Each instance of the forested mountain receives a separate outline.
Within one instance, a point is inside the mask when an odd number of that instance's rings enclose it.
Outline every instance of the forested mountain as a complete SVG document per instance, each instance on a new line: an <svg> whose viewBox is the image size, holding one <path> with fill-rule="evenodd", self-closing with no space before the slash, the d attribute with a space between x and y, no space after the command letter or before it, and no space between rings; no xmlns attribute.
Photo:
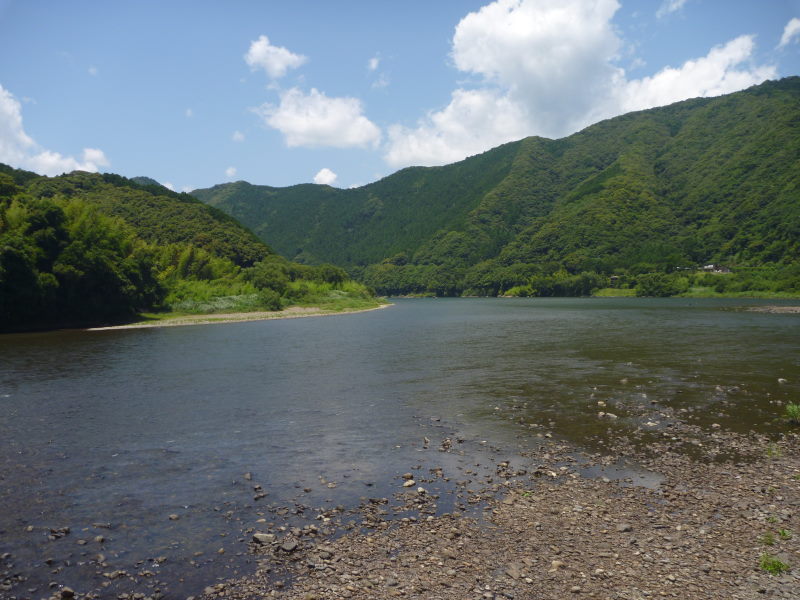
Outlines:
<svg viewBox="0 0 800 600"><path fill-rule="evenodd" d="M273 253L265 243L224 212L204 204L188 194L174 192L147 178L128 179L114 174L98 174L78 171L56 177L38 177L27 184L26 191L32 196L42 198L78 198L95 206L108 216L119 217L136 230L138 236L147 241L159 244L187 243L228 259L241 266L249 266Z"/></svg>
<svg viewBox="0 0 800 600"><path fill-rule="evenodd" d="M510 143L452 165L430 168L410 168L353 191L314 185L274 188L238 182L192 192L199 199L232 215L288 257L308 263L329 262L337 263L385 293L417 292L497 294L519 285L547 291L547 281L574 279L573 284L591 286L613 274L623 278L651 272L670 273L704 263L720 263L739 268L768 266L800 284L797 262L800 251L800 77L791 77L725 96L691 100L609 119L559 141L533 137Z"/></svg>
<svg viewBox="0 0 800 600"><path fill-rule="evenodd" d="M185 194L177 194L147 178L127 179L118 175L77 172L50 178L0 165L0 332L120 322L144 310L173 310L183 312L212 312L222 310L278 309L285 304L319 300L331 292L339 299L349 294L367 296L364 286L352 285L343 270L327 265L313 267L291 263L273 252L268 246L231 217Z"/></svg>

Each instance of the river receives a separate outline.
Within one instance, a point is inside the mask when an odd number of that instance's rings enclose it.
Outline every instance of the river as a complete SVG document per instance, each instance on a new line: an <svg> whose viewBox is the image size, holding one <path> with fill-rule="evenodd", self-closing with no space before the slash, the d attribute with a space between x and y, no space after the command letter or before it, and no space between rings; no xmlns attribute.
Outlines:
<svg viewBox="0 0 800 600"><path fill-rule="evenodd" d="M620 411L612 427L597 418L598 403L645 403L686 409L698 425L769 432L787 401L798 401L800 370L800 315L743 311L757 300L620 299L403 299L387 310L330 317L145 329L0 335L0 548L3 579L0 597L42 598L51 582L78 590L105 589L119 593L135 589L135 581L158 581L165 598L184 598L219 578L245 573L251 568L246 545L248 533L269 506L356 504L361 496L391 493L398 476L417 463L474 462L484 448L517 448L526 443L519 421L540 434L544 431L590 450L602 447L605 438L643 425ZM434 451L444 437L464 439L465 453L452 456ZM115 570L124 570L134 578L108 579Z"/></svg>

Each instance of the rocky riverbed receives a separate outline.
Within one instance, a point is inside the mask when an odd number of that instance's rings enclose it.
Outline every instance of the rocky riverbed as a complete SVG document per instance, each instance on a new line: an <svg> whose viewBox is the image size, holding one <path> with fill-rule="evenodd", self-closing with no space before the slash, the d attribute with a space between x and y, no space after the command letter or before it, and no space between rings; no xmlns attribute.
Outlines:
<svg viewBox="0 0 800 600"><path fill-rule="evenodd" d="M498 460L493 473L466 472L467 478L457 483L455 510L437 515L438 497L425 487L448 474L435 469L399 474L394 497L365 499L355 523L336 511L318 512L316 525L293 529L261 527L252 535L251 552L263 557L255 576L210 585L202 600L268 598L303 599L365 598L488 599L558 599L576 597L619 599L671 598L698 599L800 598L800 439L796 433L772 436L734 434L673 421L668 431L657 435L641 430L648 443L635 439L617 439L604 454L582 455L573 448L542 435L540 446L517 464ZM634 461L660 476L650 486L603 476L602 467L618 464L622 460ZM448 452L456 451L448 438L439 449Z"/></svg>

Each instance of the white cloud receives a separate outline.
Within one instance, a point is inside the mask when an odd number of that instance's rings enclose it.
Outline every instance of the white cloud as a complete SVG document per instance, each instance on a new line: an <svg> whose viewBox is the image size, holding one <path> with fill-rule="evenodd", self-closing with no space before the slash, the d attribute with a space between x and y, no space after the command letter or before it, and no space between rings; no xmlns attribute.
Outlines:
<svg viewBox="0 0 800 600"><path fill-rule="evenodd" d="M625 112L650 108L663 105L693 97L711 97L733 92L777 76L776 68L766 65L761 66L749 65L744 68L737 68L750 59L755 47L754 36L743 35L721 46L716 46L704 57L688 61L679 68L667 67L650 77L629 81L621 90L621 94L613 100L611 109L615 112Z"/></svg>
<svg viewBox="0 0 800 600"><path fill-rule="evenodd" d="M246 139L245 138L244 134L237 130L232 134L231 139L236 142L242 142Z"/></svg>
<svg viewBox="0 0 800 600"><path fill-rule="evenodd" d="M687 0L664 0L656 13L657 18L662 18L667 15L678 11L686 4Z"/></svg>
<svg viewBox="0 0 800 600"><path fill-rule="evenodd" d="M186 185L181 187L181 192L186 193L187 193L191 192L194 188L191 186L186 186Z"/></svg>
<svg viewBox="0 0 800 600"><path fill-rule="evenodd" d="M191 118L194 116L193 109L191 108L186 108L185 111L185 115L187 118Z"/></svg>
<svg viewBox="0 0 800 600"><path fill-rule="evenodd" d="M375 71L379 67L380 61L380 57L376 55L376 56L373 57L369 59L367 67L369 71Z"/></svg>
<svg viewBox="0 0 800 600"><path fill-rule="evenodd" d="M236 176L237 172L237 171L236 167L230 166L225 171L225 173L226 177L230 179Z"/></svg>
<svg viewBox="0 0 800 600"><path fill-rule="evenodd" d="M469 155L478 153L508 141L522 137L519 125L528 119L521 106L492 90L468 90L458 89L453 92L450 104L442 110L430 114L413 129L395 125L388 129L389 142L385 158L390 165L399 166L412 164L433 165L455 162Z"/></svg>
<svg viewBox="0 0 800 600"><path fill-rule="evenodd" d="M96 66L90 66L88 69L88 73L93 76L97 76L99 72Z"/></svg>
<svg viewBox="0 0 800 600"><path fill-rule="evenodd" d="M306 94L296 87L281 93L279 105L265 104L255 110L268 126L279 130L284 136L287 145L291 147L303 146L308 147L330 146L342 148L349 147L376 147L381 138L381 130L364 115L362 104L357 98L347 97L329 97L315 89Z"/></svg>
<svg viewBox="0 0 800 600"><path fill-rule="evenodd" d="M692 97L717 95L742 89L777 75L774 66L753 63L754 38L745 35L710 50L707 56L688 61L679 67L668 67L643 79L629 79L618 63L623 43L611 21L619 6L618 0L498 0L463 18L454 31L451 54L456 68L477 77L477 89L460 88L453 91L449 105L428 115L411 128L398 125L390 126L385 158L392 166L445 164L508 141L535 134L553 138L565 136L602 119L635 110L653 107Z"/></svg>
<svg viewBox="0 0 800 600"><path fill-rule="evenodd" d="M313 180L315 184L328 185L332 185L337 179L337 174L331 170L327 168L323 168L315 175Z"/></svg>
<svg viewBox="0 0 800 600"><path fill-rule="evenodd" d="M0 162L19 168L31 170L44 175L55 175L76 170L96 172L101 168L111 164L101 149L85 148L80 159L41 148L24 130L20 102L7 90L0 85Z"/></svg>
<svg viewBox="0 0 800 600"><path fill-rule="evenodd" d="M170 182L169 181L165 181L162 185L168 189L174 191L175 189L174 185Z"/></svg>
<svg viewBox="0 0 800 600"><path fill-rule="evenodd" d="M266 35L261 35L258 40L252 41L248 51L243 57L252 70L262 68L271 78L276 79L284 76L289 69L301 67L308 60L306 56L295 54L283 47L271 45Z"/></svg>
<svg viewBox="0 0 800 600"><path fill-rule="evenodd" d="M794 17L786 25L779 44L778 48L785 46L799 36L800 36L800 18Z"/></svg>
<svg viewBox="0 0 800 600"><path fill-rule="evenodd" d="M382 72L374 82L370 85L374 89L380 89L384 88L388 86L390 82L388 77Z"/></svg>

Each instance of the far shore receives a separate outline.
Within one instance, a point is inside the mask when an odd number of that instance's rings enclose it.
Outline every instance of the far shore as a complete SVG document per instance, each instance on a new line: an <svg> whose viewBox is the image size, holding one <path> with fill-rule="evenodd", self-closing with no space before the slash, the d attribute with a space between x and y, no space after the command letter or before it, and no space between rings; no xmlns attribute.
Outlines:
<svg viewBox="0 0 800 600"><path fill-rule="evenodd" d="M340 315L367 312L390 307L392 303L388 303L369 308L352 310L330 310L318 307L304 307L294 306L278 311L267 311L186 315L156 319L121 325L87 328L88 331L96 331L149 328L241 322L267 320Z"/></svg>
<svg viewBox="0 0 800 600"><path fill-rule="evenodd" d="M766 306L760 306L748 307L747 310L753 312L763 312L777 314L796 314L800 313L800 306L791 306L771 305Z"/></svg>

